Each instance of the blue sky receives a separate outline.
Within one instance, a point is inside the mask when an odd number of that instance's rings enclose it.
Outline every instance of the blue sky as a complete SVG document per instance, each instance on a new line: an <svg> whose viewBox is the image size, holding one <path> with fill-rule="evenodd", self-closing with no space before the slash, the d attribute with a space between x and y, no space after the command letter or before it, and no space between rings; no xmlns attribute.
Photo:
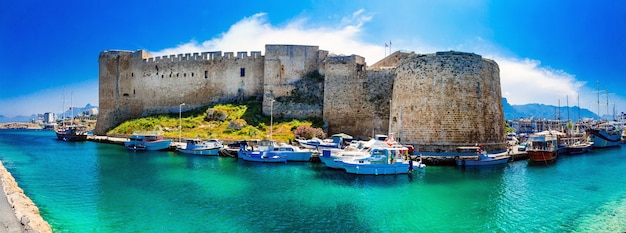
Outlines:
<svg viewBox="0 0 626 233"><path fill-rule="evenodd" d="M474 52L499 63L503 96L512 104L540 103L554 105L576 105L579 95L581 107L598 112L598 88L602 90L600 94L600 113L626 112L626 59L621 58L626 52L626 1L546 1L540 0L518 1L344 1L324 0L302 1L147 1L5 1L0 2L0 115L11 116L48 112L62 112L64 89L67 90L65 106L69 105L70 99L74 106L98 105L98 55L101 51L114 49L131 50L144 49L155 55L210 51L263 51L265 44L292 44L315 45L334 54L359 54L371 65L389 53L384 44L392 42L391 49L424 53L449 50ZM607 109L607 92L610 105Z"/></svg>

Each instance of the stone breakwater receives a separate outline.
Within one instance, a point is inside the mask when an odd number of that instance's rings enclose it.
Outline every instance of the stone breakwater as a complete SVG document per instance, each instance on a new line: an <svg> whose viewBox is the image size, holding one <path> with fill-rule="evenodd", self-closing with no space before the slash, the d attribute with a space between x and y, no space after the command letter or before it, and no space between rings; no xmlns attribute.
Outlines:
<svg viewBox="0 0 626 233"><path fill-rule="evenodd" d="M50 225L41 217L39 210L30 198L26 196L9 171L3 166L2 162L0 162L0 179L2 183L3 190L10 206L11 206L17 219L23 225L23 232L38 232L43 233L52 232Z"/></svg>

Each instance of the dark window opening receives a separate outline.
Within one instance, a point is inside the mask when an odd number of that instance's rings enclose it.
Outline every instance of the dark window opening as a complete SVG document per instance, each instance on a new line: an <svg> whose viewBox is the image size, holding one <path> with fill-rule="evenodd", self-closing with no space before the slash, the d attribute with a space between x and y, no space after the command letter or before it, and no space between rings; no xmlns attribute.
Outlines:
<svg viewBox="0 0 626 233"><path fill-rule="evenodd" d="M194 73L192 71L191 76L192 77L194 77Z"/></svg>
<svg viewBox="0 0 626 233"><path fill-rule="evenodd" d="M134 88L133 91L134 96L136 93Z"/></svg>
<svg viewBox="0 0 626 233"><path fill-rule="evenodd" d="M208 77L208 71L205 71L204 76L205 79L209 78Z"/></svg>
<svg viewBox="0 0 626 233"><path fill-rule="evenodd" d="M186 77L186 73L184 73L184 77Z"/></svg>
<svg viewBox="0 0 626 233"><path fill-rule="evenodd" d="M128 97L130 95L128 93L124 93L123 96Z"/></svg>
<svg viewBox="0 0 626 233"><path fill-rule="evenodd" d="M131 77L134 77L134 73L131 73Z"/></svg>
<svg viewBox="0 0 626 233"><path fill-rule="evenodd" d="M245 68L240 68L240 77L244 77L245 75Z"/></svg>

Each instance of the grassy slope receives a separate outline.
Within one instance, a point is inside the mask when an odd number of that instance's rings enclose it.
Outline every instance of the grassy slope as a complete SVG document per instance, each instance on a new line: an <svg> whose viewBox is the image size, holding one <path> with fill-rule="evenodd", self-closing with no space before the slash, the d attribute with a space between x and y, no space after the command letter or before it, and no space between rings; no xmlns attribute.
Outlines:
<svg viewBox="0 0 626 233"><path fill-rule="evenodd" d="M242 104L219 104L200 108L182 113L182 131L181 129L182 138L217 138L223 140L258 139L269 138L270 132L270 116L264 116L262 113L262 106L260 102L254 101L249 101ZM109 135L129 135L136 131L148 131L160 126L165 132L165 137L174 138L179 138L179 115L177 114L155 115L126 121L116 127L108 132ZM294 139L293 131L299 126L303 125L320 127L322 122L320 119L304 120L278 118L274 117L273 122L272 137L274 140L286 142ZM206 121L207 111L210 107L217 111L225 112L228 115L224 121L216 120ZM240 123L243 127L237 130L229 128L231 121Z"/></svg>

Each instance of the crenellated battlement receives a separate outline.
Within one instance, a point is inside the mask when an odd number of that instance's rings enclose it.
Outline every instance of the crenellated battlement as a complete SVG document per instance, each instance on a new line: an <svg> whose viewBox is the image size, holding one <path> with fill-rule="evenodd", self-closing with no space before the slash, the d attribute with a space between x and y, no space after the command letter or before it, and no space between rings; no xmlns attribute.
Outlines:
<svg viewBox="0 0 626 233"><path fill-rule="evenodd" d="M260 59L263 57L260 51L251 51L249 56L247 51L240 51L236 53L236 57L234 52L210 51L212 52L190 53L181 54L173 55L166 55L154 57L148 57L142 59L144 63L165 63L170 62L193 61L212 61L230 59Z"/></svg>

